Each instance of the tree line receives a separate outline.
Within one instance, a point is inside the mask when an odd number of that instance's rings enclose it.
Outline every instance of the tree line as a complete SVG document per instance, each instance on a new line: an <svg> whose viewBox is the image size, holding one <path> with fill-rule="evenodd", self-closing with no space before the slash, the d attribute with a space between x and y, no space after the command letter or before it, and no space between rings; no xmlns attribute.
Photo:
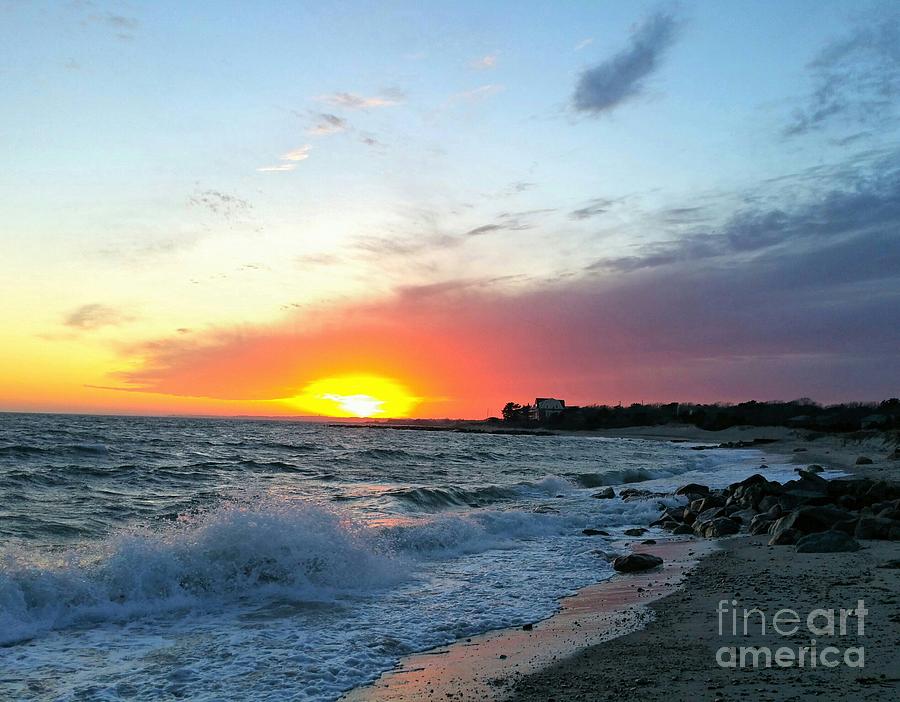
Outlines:
<svg viewBox="0 0 900 702"><path fill-rule="evenodd" d="M778 401L704 404L692 403L672 403L617 405L590 405L578 407L568 407L562 412L539 420L532 417L532 405L509 402L502 408L502 418L492 418L493 422L516 426L539 426L573 430L650 426L677 423L690 424L702 429L719 430L739 425L760 426L785 426L825 432L843 432L870 429L900 429L900 399L893 398L880 402L856 402L828 405L822 405L807 397L787 402Z"/></svg>

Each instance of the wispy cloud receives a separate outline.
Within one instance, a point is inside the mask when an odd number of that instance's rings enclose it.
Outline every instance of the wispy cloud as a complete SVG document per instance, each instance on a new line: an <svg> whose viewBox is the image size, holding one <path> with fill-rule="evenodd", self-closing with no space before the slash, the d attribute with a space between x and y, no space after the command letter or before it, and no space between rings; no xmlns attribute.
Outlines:
<svg viewBox="0 0 900 702"><path fill-rule="evenodd" d="M605 198L595 198L582 207L574 210L569 214L570 218L576 220L584 220L606 213L614 203L613 201Z"/></svg>
<svg viewBox="0 0 900 702"><path fill-rule="evenodd" d="M795 112L793 119L784 131L787 136L797 136L822 129L830 124L839 123L850 124L855 130L861 125L877 126L896 117L900 97L900 13L895 10L886 16L880 16L877 21L858 27L848 35L827 45L808 66L813 79L813 90L805 100L806 104Z"/></svg>
<svg viewBox="0 0 900 702"><path fill-rule="evenodd" d="M470 62L470 67L476 70L489 70L495 68L497 64L499 52L495 52L483 56Z"/></svg>
<svg viewBox="0 0 900 702"><path fill-rule="evenodd" d="M288 172L296 170L296 164L290 163L286 163L284 164L279 164L267 166L259 167L255 170L258 172Z"/></svg>
<svg viewBox="0 0 900 702"><path fill-rule="evenodd" d="M113 307L97 303L83 305L73 310L64 316L62 322L64 326L83 331L90 331L109 326L117 326L132 321L134 318Z"/></svg>
<svg viewBox="0 0 900 702"><path fill-rule="evenodd" d="M593 43L594 39L592 36L591 38L587 38L579 42L572 50L576 52L581 50Z"/></svg>
<svg viewBox="0 0 900 702"><path fill-rule="evenodd" d="M504 86L496 84L486 84L470 90L457 93L451 96L451 101L459 101L474 102L482 100L494 95L504 90Z"/></svg>
<svg viewBox="0 0 900 702"><path fill-rule="evenodd" d="M112 12L90 14L85 22L90 22L107 28L113 31L117 38L127 41L134 38L134 33L140 28L140 21L136 18L123 15Z"/></svg>
<svg viewBox="0 0 900 702"><path fill-rule="evenodd" d="M584 71L579 78L573 98L573 105L575 110L596 115L606 112L641 94L645 88L646 79L658 69L666 52L678 37L679 22L674 14L658 11L643 21L634 31L627 47L615 55Z"/></svg>
<svg viewBox="0 0 900 702"><path fill-rule="evenodd" d="M256 169L259 172L289 172L295 170L298 162L306 160L309 156L312 146L307 144L282 154L279 159L282 163L264 166Z"/></svg>
<svg viewBox="0 0 900 702"><path fill-rule="evenodd" d="M347 130L348 124L347 120L331 113L318 113L315 117L315 123L306 130L308 134L316 136L326 136L342 132Z"/></svg>
<svg viewBox="0 0 900 702"><path fill-rule="evenodd" d="M386 107L396 105L402 101L402 97L398 91L387 91L381 95L371 96L364 96L357 94L346 92L338 92L317 97L316 99L338 108L350 109L353 110Z"/></svg>
<svg viewBox="0 0 900 702"><path fill-rule="evenodd" d="M308 144L287 152L279 158L284 161L297 162L308 159L312 146Z"/></svg>

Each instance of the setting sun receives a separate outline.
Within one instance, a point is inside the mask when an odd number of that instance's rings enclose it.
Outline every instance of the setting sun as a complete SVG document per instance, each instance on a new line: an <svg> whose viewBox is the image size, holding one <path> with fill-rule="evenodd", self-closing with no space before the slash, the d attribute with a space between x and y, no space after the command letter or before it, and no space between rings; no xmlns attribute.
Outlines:
<svg viewBox="0 0 900 702"><path fill-rule="evenodd" d="M308 384L301 393L287 400L289 404L307 412L336 417L407 417L421 399L413 395L405 386L393 379L371 375L349 375L319 379Z"/></svg>

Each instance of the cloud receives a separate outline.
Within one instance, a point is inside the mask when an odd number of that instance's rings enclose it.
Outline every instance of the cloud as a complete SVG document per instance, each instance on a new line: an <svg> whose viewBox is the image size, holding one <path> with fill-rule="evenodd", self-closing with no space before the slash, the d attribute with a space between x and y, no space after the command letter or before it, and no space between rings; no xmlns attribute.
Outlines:
<svg viewBox="0 0 900 702"><path fill-rule="evenodd" d="M595 198L583 207L572 211L569 215L571 219L578 220L584 220L606 213L615 203L611 200L603 198Z"/></svg>
<svg viewBox="0 0 900 702"><path fill-rule="evenodd" d="M307 159L311 150L311 145L307 144L285 153L279 158L284 161L295 162L303 161Z"/></svg>
<svg viewBox="0 0 900 702"><path fill-rule="evenodd" d="M283 164L279 164L267 166L259 167L255 170L258 172L290 172L296 170L296 164L292 163L287 163Z"/></svg>
<svg viewBox="0 0 900 702"><path fill-rule="evenodd" d="M594 38L590 37L592 38L587 38L579 42L572 50L576 52L582 50L594 42Z"/></svg>
<svg viewBox="0 0 900 702"><path fill-rule="evenodd" d="M62 325L83 331L91 331L109 326L119 326L135 319L112 307L102 304L94 303L83 305L73 310L63 317Z"/></svg>
<svg viewBox="0 0 900 702"><path fill-rule="evenodd" d="M884 245L884 250L864 263L873 272L894 264L900 255L900 244L890 244L891 233L900 230L900 151L863 166L848 164L843 169L830 173L829 178L799 201L792 204L777 202L768 204L763 195L744 194L762 200L762 204L736 210L719 226L702 225L673 240L653 243L643 247L633 256L601 259L590 266L595 269L627 272L682 263L697 263L705 260L767 255L775 257L803 250L817 253L818 266L853 268L852 261L846 259L853 247L847 242L855 242L861 254L874 240ZM674 217L677 224L707 220L702 208L685 207L664 209L661 220ZM777 183L781 190L789 191L793 185L790 179L782 179ZM829 251L836 257L829 263L823 258ZM803 183L808 174L800 173L794 178Z"/></svg>
<svg viewBox="0 0 900 702"><path fill-rule="evenodd" d="M477 227L470 230L465 233L465 236L478 236L502 230L504 227L498 224L490 224Z"/></svg>
<svg viewBox="0 0 900 702"><path fill-rule="evenodd" d="M504 86L495 84L486 84L470 90L453 94L449 99L449 103L462 101L469 102L477 102L492 96L504 90Z"/></svg>
<svg viewBox="0 0 900 702"><path fill-rule="evenodd" d="M317 97L316 99L338 108L349 109L353 110L374 108L394 106L402 102L402 94L398 91L386 91L381 95L368 97L348 92L338 92L331 94Z"/></svg>
<svg viewBox="0 0 900 702"><path fill-rule="evenodd" d="M258 172L289 172L295 170L299 162L308 159L312 146L307 144L282 154L279 158L283 163L259 167L255 170Z"/></svg>
<svg viewBox="0 0 900 702"><path fill-rule="evenodd" d="M848 35L825 46L808 67L812 77L813 89L806 99L806 104L795 112L793 119L785 130L785 136L797 136L820 130L831 124L848 125L855 129L860 125L878 126L895 120L900 96L900 13L895 10L880 15L876 21L857 27Z"/></svg>
<svg viewBox="0 0 900 702"><path fill-rule="evenodd" d="M575 110L596 115L606 112L641 94L645 87L646 79L658 69L665 54L678 36L679 23L673 14L659 11L644 20L634 31L627 47L599 64L584 71L579 78L573 98L573 105Z"/></svg>
<svg viewBox="0 0 900 702"><path fill-rule="evenodd" d="M483 56L470 62L470 67L476 70L487 70L495 68L498 60L498 52L494 52Z"/></svg>
<svg viewBox="0 0 900 702"><path fill-rule="evenodd" d="M463 235L467 237L479 236L505 230L508 231L520 231L534 228L535 224L531 221L537 217L546 214L556 211L553 207L532 210L513 212L503 212L497 215L497 222L484 225L469 230Z"/></svg>
<svg viewBox="0 0 900 702"><path fill-rule="evenodd" d="M342 132L347 130L348 126L347 120L330 113L319 113L316 117L316 121L314 125L307 129L307 133L317 136L326 136Z"/></svg>
<svg viewBox="0 0 900 702"><path fill-rule="evenodd" d="M138 19L112 12L107 12L103 13L89 14L82 24L92 23L106 28L112 30L119 39L128 41L134 38L134 34L139 28L141 23Z"/></svg>

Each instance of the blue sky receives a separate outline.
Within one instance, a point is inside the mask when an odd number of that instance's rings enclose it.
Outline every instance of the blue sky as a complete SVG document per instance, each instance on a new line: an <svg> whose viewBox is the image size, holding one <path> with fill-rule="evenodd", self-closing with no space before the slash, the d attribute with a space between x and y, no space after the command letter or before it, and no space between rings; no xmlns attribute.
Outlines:
<svg viewBox="0 0 900 702"><path fill-rule="evenodd" d="M790 265L829 272L849 251L883 251L879 267L819 289L785 287L773 306L803 304L783 319L808 315L809 329L769 318L776 342L738 357L724 337L690 362L803 364L822 335L844 338L859 315L873 319L878 342L866 349L832 343L815 362L870 369L820 387L799 373L784 393L873 395L900 379L880 372L898 338L884 330L896 321L898 120L900 15L894 4L834 2L525 2L507 3L33 2L0 2L0 76L5 104L0 119L8 167L0 173L0 205L5 230L0 274L16 289L0 311L7 326L21 330L12 347L34 354L34 339L113 367L141 365L128 349L191 330L213 344L222 329L302 325L301 310L395 300L413 292L478 290L482 304L509 297L590 291L608 301L638 282L654 290L688 280L702 288L718 275L746 281L744 294L798 277ZM108 311L88 336L57 328L84 306ZM738 368L713 389L732 396L753 386ZM719 307L682 325L738 324ZM635 313L650 319L662 314L664 295L646 299Z"/></svg>

